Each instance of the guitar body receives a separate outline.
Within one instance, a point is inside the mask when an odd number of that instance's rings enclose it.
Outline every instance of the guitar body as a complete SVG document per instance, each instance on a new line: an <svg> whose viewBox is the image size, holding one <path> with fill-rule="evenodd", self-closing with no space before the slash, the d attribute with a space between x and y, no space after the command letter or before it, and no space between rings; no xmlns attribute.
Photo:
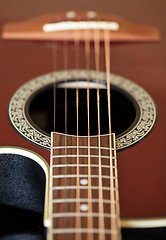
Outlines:
<svg viewBox="0 0 166 240"><path fill-rule="evenodd" d="M158 117L155 127L147 137L139 143L123 151L119 151L117 155L119 184L119 188L120 208L121 218L164 218L166 215L166 165L165 132L166 114L165 107L166 99L165 94L166 84L165 80L166 70L165 66L166 60L166 43L164 26L166 19L164 11L166 4L162 1L158 2L150 0L144 2L127 0L124 5L122 0L117 2L103 0L101 5L101 1L78 3L71 0L70 9L77 9L82 10L93 9L97 11L111 13L139 23L153 25L157 27L161 32L161 42L141 43L117 43L111 44L111 72L124 77L134 82L146 90L151 96L156 104ZM26 139L17 132L9 121L8 108L10 100L14 93L24 84L30 80L41 75L54 71L52 60L52 51L49 45L41 43L22 41L5 41L1 39L0 44L1 53L0 56L0 81L1 85L0 92L0 131L1 137L0 142L0 146L14 146L26 149L34 152L42 157L49 163L50 155L50 151L42 147L36 145ZM31 0L24 4L21 0L16 6L6 7L12 5L8 0L1 4L1 26L8 21L19 21L54 11L53 7L57 12L67 10L66 2L62 0L58 3L51 2L47 3L43 1L40 7ZM124 239L143 239L146 234L150 237L145 239L160 239L164 239L165 234L164 229L154 229L151 237L150 229L137 230L128 233L129 230L123 230ZM28 209L28 202L24 199L26 203L19 208L24 208L31 212L27 216L33 218L40 223L36 228L41 230L37 234L35 239L44 239L44 231L42 227L42 215L43 208L34 203L33 207ZM39 181L42 181L42 186L38 183L34 191L29 190L28 194L34 194L34 198L38 202L37 196L41 194L42 198L39 205L44 204L44 190L45 182L43 175ZM43 173L33 161L26 166L29 169L35 168L40 177ZM57 70L61 70L63 66L63 57L59 54ZM23 210L17 210L18 218L23 215L28 213ZM10 156L8 156L9 167L8 170L10 174L13 170L10 161ZM9 216L14 207L13 202L8 210L7 216ZM18 172L22 171L26 175L20 165ZM17 161L26 161L20 157ZM31 181L32 185L35 178L32 176ZM154 231L158 237L154 238ZM3 157L2 162L7 161ZM22 190L23 185L19 186ZM3 201L1 204L6 205Z"/></svg>

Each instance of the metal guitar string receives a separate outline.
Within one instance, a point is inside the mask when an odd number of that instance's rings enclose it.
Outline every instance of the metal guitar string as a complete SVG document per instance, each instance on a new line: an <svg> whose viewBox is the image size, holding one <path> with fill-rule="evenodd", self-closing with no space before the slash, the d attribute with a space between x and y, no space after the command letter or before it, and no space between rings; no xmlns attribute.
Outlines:
<svg viewBox="0 0 166 240"><path fill-rule="evenodd" d="M103 197L103 193L102 184L103 186L102 179L102 171L101 152L101 135L100 116L100 91L99 86L100 78L99 80L100 62L100 30L98 29L96 30L94 30L94 36L95 42L94 40L95 56L96 75L97 85L97 105L98 123L98 142L99 166L99 204L99 208L100 218L98 219L99 223L99 229L102 231L99 231L99 240L105 240L105 232L104 213Z"/></svg>
<svg viewBox="0 0 166 240"><path fill-rule="evenodd" d="M55 132L55 127L56 111L56 81L54 77L53 90L53 114L54 112L53 121L54 122L53 125L54 127L53 128ZM53 54L52 59L53 57L53 74L55 73L57 65L57 42L55 41L53 41L53 47L52 45L53 49L52 54Z"/></svg>
<svg viewBox="0 0 166 240"><path fill-rule="evenodd" d="M65 175L67 175L67 135L66 137L67 131L67 88L65 84L65 87L65 122ZM63 55L64 69L67 70L68 64L68 42L64 40L62 44L63 44ZM53 44L53 74L54 74L57 68L57 59L58 43L55 41ZM53 86L53 92L54 110L54 131L55 133L56 123L56 87L56 81L54 81ZM67 200L67 197L68 191L64 191L64 196ZM65 187L67 184L67 178L65 178ZM67 220L65 217L64 224L65 225ZM67 204L65 205L66 209L66 213L67 211ZM64 79L65 82L67 82L67 79Z"/></svg>
<svg viewBox="0 0 166 240"><path fill-rule="evenodd" d="M65 94L65 125L65 139L64 137L65 141L65 176L66 176L67 176L68 172L68 159L67 154L68 156L68 150L67 145L68 147L67 130L67 105L68 107L67 100L67 87L65 83L65 90L64 88ZM63 53L64 69L67 70L68 68L68 42L67 40L65 41L64 39L63 44ZM64 198L67 199L68 197L68 193L69 193L67 189L64 192ZM67 224L67 218L64 218L63 223L64 228ZM64 211L67 212L68 206L67 202L64 206ZM69 185L68 184L68 179L65 177L65 186ZM67 82L67 78L63 80L65 81L64 82L68 83ZM65 238L64 236L63 238Z"/></svg>
<svg viewBox="0 0 166 240"><path fill-rule="evenodd" d="M63 44L63 48L64 64L64 69L67 70L68 68L68 41L64 41ZM67 134L67 87L65 84L65 134ZM66 82L67 84L67 78L63 80ZM66 148L66 145L65 146Z"/></svg>
<svg viewBox="0 0 166 240"><path fill-rule="evenodd" d="M104 30L104 38L105 56L106 74L107 90L107 94L108 110L109 128L109 134L110 152L110 189L111 187L110 193L111 207L111 214L115 217L111 217L111 229L115 234L112 235L112 240L117 240L119 239L118 235L117 224L117 220L116 209L115 200L116 202L114 191L114 181L113 176L114 178L113 168L112 149L112 145L111 126L111 98L110 93L111 95L110 88L110 34L109 30Z"/></svg>
<svg viewBox="0 0 166 240"><path fill-rule="evenodd" d="M87 77L87 108L88 126L88 199L92 199L92 190L91 185L92 187L91 180L91 157L90 148L91 150L90 130L90 93L89 84L90 78L89 74L90 66L90 30L86 29L88 30L85 30L85 58ZM93 216L89 216L87 219L87 224L90 229L93 229ZM94 236L93 232L88 232L87 235L87 240L94 240ZM92 213L93 212L92 201L90 203L88 200L88 212Z"/></svg>
<svg viewBox="0 0 166 240"><path fill-rule="evenodd" d="M76 79L76 110L77 128L77 132L76 136L77 142L77 168L76 168L77 173L76 184L78 188L76 190L76 199L80 199L79 179L79 143L79 91L78 87L79 77L78 71L79 67L79 48L80 42L79 37L79 30L77 31L78 30L74 31L74 38L75 62L75 66L77 74ZM76 212L79 213L78 218L76 216L75 221L75 228L77 229L81 228L81 224L80 209L80 202L79 200L76 204ZM79 239L81 240L82 238L81 232L75 232L75 239Z"/></svg>
<svg viewBox="0 0 166 240"><path fill-rule="evenodd" d="M55 125L56 109L56 80L54 76L53 89L53 131L55 131ZM53 51L52 52L53 72L53 76L55 72L57 67L57 45L56 41L53 41L52 44ZM51 188L53 185L53 178L50 178L50 188L49 197L50 201L49 203L50 213L54 212L53 211L53 205L52 201L53 197L53 192ZM49 236L52 236L53 232L53 219L51 216L51 221L49 231ZM54 141L52 138L51 145L51 151L50 166L54 165L53 164L52 151L53 141ZM53 169L54 168L50 167L50 176L54 175L53 174Z"/></svg>
<svg viewBox="0 0 166 240"><path fill-rule="evenodd" d="M103 200L102 181L102 175L101 152L100 148L101 144L100 116L100 94L99 85L100 55L100 41L99 30L94 30L94 38L95 60L96 69L97 91L97 101L98 123L98 133L99 155L99 201L99 211L100 215L99 222L99 229L103 230L99 232L99 240L105 240L104 212ZM112 152L111 145L112 147L111 130L111 124L110 101L110 54L109 31L104 30L105 55L107 87L108 109L109 124L110 144L110 171L111 203L111 214L116 215L115 205L111 202L115 202L114 187L113 175L112 156ZM87 76L87 103L88 125L88 181L88 188L91 183L90 151L90 134L89 97L89 75L90 61L89 63L90 55L90 41L87 30L86 32L85 47L85 53ZM77 186L79 186L79 119L79 88L78 90L79 74L76 77L76 104L77 126ZM75 62L76 70L80 69L79 68L79 47L80 43L79 38L79 31L75 31L75 38L74 42L75 48ZM78 215L75 224L77 229L81 229L81 218L79 214L80 212L80 203L81 202L77 201L76 206L76 211ZM65 134L67 134L67 89L65 86ZM53 91L54 95L54 132L55 130L55 123L56 101L56 84L54 83ZM67 69L67 44L64 40L64 68ZM56 60L56 44L54 44L53 51L53 62L54 70L55 72ZM111 230L116 228L116 219L111 217ZM79 187L76 190L76 198L80 200L80 191ZM88 198L92 199L91 185L88 189ZM75 236L76 239L81 239L81 233L76 231ZM88 231L88 240L92 239L93 233ZM90 229L93 229L93 218L89 220L91 225L91 226L88 225ZM113 235L111 240L118 240L117 235ZM92 207L91 205L88 211L92 211ZM65 150L67 145L66 140L65 141ZM67 79L64 80L67 81ZM65 154L66 157L66 151Z"/></svg>

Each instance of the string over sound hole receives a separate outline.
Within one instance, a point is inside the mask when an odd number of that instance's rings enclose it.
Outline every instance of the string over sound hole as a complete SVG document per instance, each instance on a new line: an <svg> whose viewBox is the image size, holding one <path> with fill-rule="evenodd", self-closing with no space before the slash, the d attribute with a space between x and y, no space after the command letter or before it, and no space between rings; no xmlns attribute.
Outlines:
<svg viewBox="0 0 166 240"><path fill-rule="evenodd" d="M56 103L55 126L55 131L62 133L65 133L73 135L77 135L77 120L76 97L76 88L68 88L66 94L63 84L59 84L60 88L56 87ZM34 124L41 130L49 134L54 130L53 115L53 98L52 94L53 90L53 85L49 85L43 90L38 91L32 96L28 102L27 106L29 115L29 120ZM132 101L131 97L126 95L117 88L112 85L111 92L111 98L112 106L111 104L112 120L112 132L115 132L116 136L120 134L130 127L134 121L136 117L136 110L133 102ZM88 136L88 122L87 99L87 88L79 88L78 120L79 134L81 136ZM96 83L95 88L90 88L89 100L90 122L90 135L98 135L98 129L97 96ZM100 88L100 116L101 134L105 134L109 133L108 114L107 90L103 88ZM85 82L82 78L81 83ZM66 101L65 98L65 93L66 95Z"/></svg>

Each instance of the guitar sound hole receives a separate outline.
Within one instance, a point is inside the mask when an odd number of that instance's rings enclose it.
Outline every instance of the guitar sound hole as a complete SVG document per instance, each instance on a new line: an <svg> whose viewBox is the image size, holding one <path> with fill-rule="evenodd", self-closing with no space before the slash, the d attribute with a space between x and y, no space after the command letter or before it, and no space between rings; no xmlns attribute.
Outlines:
<svg viewBox="0 0 166 240"><path fill-rule="evenodd" d="M54 122L53 85L49 85L49 86L45 88L40 90L31 96L26 104L26 114L29 121L34 127L40 131L44 132L45 134L50 135L50 132L54 130ZM120 135L133 125L137 117L138 113L137 105L132 97L116 87L112 86L111 91L111 106L112 130L116 135ZM66 129L68 134L77 135L77 125L76 102L76 89L72 88L67 88L67 110L65 114L65 88L56 88L56 99L55 130L56 132L65 133ZM79 89L79 110L78 114L79 136L88 136L88 127L87 104L87 89ZM98 135L98 124L97 101L97 93L96 89L90 89L89 109L90 111L90 135ZM100 128L101 134L105 134L109 133L108 114L107 91L106 89L100 89L100 118L101 126Z"/></svg>

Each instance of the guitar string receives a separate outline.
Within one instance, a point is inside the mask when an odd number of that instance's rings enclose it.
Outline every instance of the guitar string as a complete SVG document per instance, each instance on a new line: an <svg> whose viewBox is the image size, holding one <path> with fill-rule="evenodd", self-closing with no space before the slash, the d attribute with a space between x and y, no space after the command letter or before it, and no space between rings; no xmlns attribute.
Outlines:
<svg viewBox="0 0 166 240"><path fill-rule="evenodd" d="M55 41L53 45L53 72L55 72L57 67L57 55L58 47L58 43ZM54 81L53 87L53 91L54 107L54 131L55 133L56 123L55 125L56 119L56 93L57 89L56 85L56 81ZM65 87L65 134L66 132L66 128L67 130L66 123L66 106L67 104L66 99L67 91ZM67 68L67 58L65 58L66 54L65 50L65 46L63 50L64 60L63 58L64 62L64 69ZM65 157L66 155L67 155L66 150L66 135L65 137ZM65 45L65 41L61 44ZM65 175L67 170L65 167ZM65 197L66 192L65 190L64 195ZM65 158L65 162L66 160L66 156ZM66 185L68 183L64 184ZM66 181L66 177L65 180ZM65 165L66 167L66 164Z"/></svg>
<svg viewBox="0 0 166 240"><path fill-rule="evenodd" d="M68 68L68 42L66 39L63 44L64 44L64 48L63 52L64 58L64 69L67 70ZM68 130L67 127L67 87L65 83L65 90L64 88L65 94L65 137L66 135ZM63 81L66 83L67 83L67 78ZM66 145L65 146L66 148Z"/></svg>
<svg viewBox="0 0 166 240"><path fill-rule="evenodd" d="M111 120L109 101L110 103L110 96L109 92L110 92L109 86L109 82L108 71L110 74L110 70L108 66L109 64L108 49L109 49L108 44L107 36L105 31L105 54L106 62L107 82L107 87L108 103L109 121L109 125L110 135L111 137L111 129L110 118ZM79 134L78 117L79 97L79 91L77 86L76 91L76 98L77 118L77 154L78 162L77 167L78 165L77 173L79 177ZM100 102L99 97L100 99L99 92L99 86L97 88L97 93L98 113L98 121L99 141L99 152L100 150ZM79 61L79 40L77 39L75 40L76 50L76 69L78 69ZM54 83L54 132L55 130L55 120L56 102L56 83ZM55 71L56 57L55 52L56 48L54 45L53 55L54 69ZM66 131L66 92L67 88L65 91L65 133ZM96 56L99 54L97 48L98 48L97 44L98 45L97 41L95 39L95 54ZM97 74L98 75L99 69L97 66L98 66L99 56L96 59L96 76ZM97 75L97 79L98 85L99 83L99 77ZM78 176L77 183L79 186L79 178ZM79 227L80 225L80 221L75 221L78 222ZM89 90L87 90L87 96L90 95L88 94ZM79 78L77 75L77 83L79 79ZM88 133L89 131L89 122L88 124ZM79 198L80 193L81 192L77 193ZM100 221L100 226L102 225L103 219L101 223ZM103 205L101 208L100 206L100 210L103 209ZM101 163L101 159L100 158L99 163ZM103 174L102 173L101 171L99 175ZM103 239L103 235L101 238L98 239ZM88 104L88 110L89 108L89 102ZM110 137L110 143L112 141ZM110 151L110 152L112 156L112 151ZM111 177L112 175L114 173L111 173ZM111 224L111 228L112 226L114 224ZM100 171L102 170L99 167ZM101 184L102 187L102 181L100 184ZM78 211L78 206L77 209Z"/></svg>
<svg viewBox="0 0 166 240"><path fill-rule="evenodd" d="M53 127L55 133L55 127L56 111L56 80L54 77L53 90ZM55 73L57 65L57 42L55 42L57 41L53 42L53 52L52 50L53 57L52 55L53 61L53 74Z"/></svg>
<svg viewBox="0 0 166 240"><path fill-rule="evenodd" d="M75 30L74 34L75 40L74 39L75 51L75 59L76 77L76 118L77 124L76 123L77 128L76 131L77 150L77 173L76 184L78 188L76 190L76 199L80 199L79 179L79 143L79 91L78 87L79 77L78 70L79 72L79 48L80 42L79 37L79 31ZM75 225L76 229L81 228L81 219L80 214L79 215L79 216L75 218ZM82 238L82 237L81 233L77 232L75 234L75 239L77 239L81 240ZM76 204L76 211L77 213L80 213L80 202L78 201Z"/></svg>
<svg viewBox="0 0 166 240"><path fill-rule="evenodd" d="M64 79L65 88L64 89L65 107L64 105L65 110L65 114L64 112L65 118L65 136L64 138L65 142L65 176L67 176L68 172L68 159L67 154L68 156L68 150L67 145L68 147L67 129L67 105L68 107L67 98L67 89L66 82L67 84L67 79L68 78ZM63 56L64 66L64 70L67 70L68 68L68 42L69 41L65 40L63 42ZM66 188L64 191L64 198L67 199L68 197L69 192ZM66 217L63 222L64 229L68 222L68 220ZM67 212L68 207L68 203L64 204L64 211ZM68 184L68 178L66 177L64 181L64 185L67 186ZM64 234L63 239L65 239L65 235Z"/></svg>
<svg viewBox="0 0 166 240"><path fill-rule="evenodd" d="M89 74L90 66L90 30L86 29L88 30L85 30L85 60L86 64L87 80L87 107L88 133L88 199L92 199L92 192L91 185L92 187L91 178L91 164L90 149L91 145L90 132L90 93L89 84L90 78ZM89 216L87 219L87 224L88 228L93 229L93 216ZM92 232L88 232L87 236L87 240L94 240L94 233ZM88 212L93 213L92 202L88 202Z"/></svg>
<svg viewBox="0 0 166 240"><path fill-rule="evenodd" d="M113 176L114 178L113 169L112 150L112 145L111 126L111 98L110 93L111 95L110 88L110 34L109 30L104 30L104 38L105 56L106 75L107 89L107 93L108 111L109 129L109 135L110 153L110 186L111 190L110 191L111 209L111 214L116 215L116 207L114 203L115 202L114 187L114 181ZM111 230L115 231L117 233L112 235L112 240L118 240L117 224L116 219L117 218L111 218Z"/></svg>
<svg viewBox="0 0 166 240"><path fill-rule="evenodd" d="M54 74L56 70L57 66L57 43L58 42L54 41L52 43L53 50L52 53L53 69L53 76L54 80L53 85L53 130L55 133L56 121L56 80ZM50 179L50 200L51 200L49 204L50 204L50 211L52 214L53 210L53 205L52 201L53 197L53 189L52 191L51 186L53 186L53 179ZM51 216L51 225L49 231L50 236L52 236L53 232L53 219ZM53 136L52 139L51 145L53 148L54 138L54 134L51 135ZM50 159L50 166L52 166L53 165L52 156ZM53 169L51 168L50 167L51 173L50 175L53 175ZM52 148L52 152L51 157L53 154L53 150Z"/></svg>
<svg viewBox="0 0 166 240"><path fill-rule="evenodd" d="M103 198L102 181L102 172L101 153L101 135L100 116L100 96L99 81L100 81L99 77L100 63L100 30L98 29L96 30L94 30L94 35L95 43L94 41L95 55L95 61L96 71L97 89L97 105L98 131L98 138L99 164L99 203L99 208L100 218L98 219L99 223L99 229L103 230L101 231L99 231L99 240L105 240L105 233L104 212Z"/></svg>
<svg viewBox="0 0 166 240"><path fill-rule="evenodd" d="M53 197L53 190L51 188L53 185L53 179L50 178L49 181L50 181L49 196L49 206L50 216L52 212L53 214L53 205L52 201ZM52 148L54 144L53 145L54 141L54 136L51 132L51 151L50 166L54 165L53 164L53 160L52 158L53 152L53 148ZM53 218L51 215L49 231L48 232L50 237L49 238L51 239L53 232ZM50 176L54 175L53 174L53 170L54 169L50 168Z"/></svg>

